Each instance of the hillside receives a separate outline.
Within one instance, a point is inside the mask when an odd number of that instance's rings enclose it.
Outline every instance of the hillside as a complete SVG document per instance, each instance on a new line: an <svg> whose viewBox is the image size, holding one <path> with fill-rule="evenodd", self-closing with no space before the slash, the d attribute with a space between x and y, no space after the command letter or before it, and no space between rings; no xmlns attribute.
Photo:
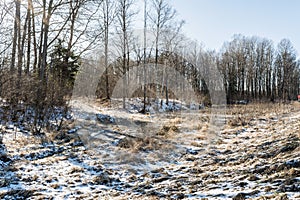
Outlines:
<svg viewBox="0 0 300 200"><path fill-rule="evenodd" d="M219 134L211 134L209 129L211 112L209 108L193 111L181 104L181 111L175 106L172 112L164 110L144 115L137 112L136 101L128 104L129 110L121 110L113 104L109 106L93 101L74 100L72 104L73 112L73 119L68 122L68 131L60 133L48 133L42 137L35 137L13 126L2 126L2 141L0 155L0 199L9 199L146 199L288 199L300 199L300 193L300 104L296 102L289 104L262 104L234 105L226 108L226 122Z"/></svg>

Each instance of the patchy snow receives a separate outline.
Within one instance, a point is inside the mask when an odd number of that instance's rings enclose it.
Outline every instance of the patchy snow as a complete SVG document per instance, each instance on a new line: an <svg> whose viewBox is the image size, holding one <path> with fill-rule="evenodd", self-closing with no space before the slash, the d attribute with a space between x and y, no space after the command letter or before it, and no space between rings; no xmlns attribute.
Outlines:
<svg viewBox="0 0 300 200"><path fill-rule="evenodd" d="M179 101L176 107L178 111L163 104L160 111L157 104L153 106L153 111L144 115L139 113L142 105L134 106L136 99L128 103L128 110L124 110L118 107L103 107L93 102L83 102L79 100L72 101L74 123L62 139L48 139L35 137L20 128L4 126L3 145L0 144L0 199L28 198L33 199L181 199L236 199L240 198L259 199L267 198L272 199L300 199L300 189L300 111L295 111L288 115L262 116L251 119L251 122L245 125L226 126L217 136L214 143L209 144L207 140L209 134L210 113L205 109L190 113L189 106ZM178 105L185 105L184 109Z"/></svg>
<svg viewBox="0 0 300 200"><path fill-rule="evenodd" d="M115 118L111 117L111 116L98 113L99 114L96 114L97 119L101 122L104 123L115 123L116 122Z"/></svg>

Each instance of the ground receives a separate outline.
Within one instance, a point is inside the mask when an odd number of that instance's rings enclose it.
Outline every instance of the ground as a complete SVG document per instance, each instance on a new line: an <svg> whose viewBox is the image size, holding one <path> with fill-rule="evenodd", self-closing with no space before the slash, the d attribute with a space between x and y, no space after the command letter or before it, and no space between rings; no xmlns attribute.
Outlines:
<svg viewBox="0 0 300 200"><path fill-rule="evenodd" d="M141 114L137 112L140 108L141 102L137 99L129 101L126 111L111 102L105 104L92 100L72 100L73 120L68 121L68 131L59 133L48 133L46 137L35 137L14 127L3 127L2 142L0 150L0 199L157 199L300 199L300 103L279 104L253 103L246 105L232 105L227 107L223 125L219 129L211 128L213 117L211 109L191 110L189 106L178 102L171 108L166 106L158 112L149 110L148 114Z"/></svg>

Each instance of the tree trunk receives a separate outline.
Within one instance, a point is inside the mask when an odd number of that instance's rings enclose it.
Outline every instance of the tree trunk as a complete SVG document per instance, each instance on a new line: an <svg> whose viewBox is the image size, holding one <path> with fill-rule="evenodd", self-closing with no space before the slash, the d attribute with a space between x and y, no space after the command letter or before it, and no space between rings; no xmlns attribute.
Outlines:
<svg viewBox="0 0 300 200"><path fill-rule="evenodd" d="M49 34L50 21L52 9L53 0L50 0L48 10L46 15L46 11L44 8L44 12L43 29L43 39L42 52L41 64L40 73L40 80L41 80L45 81L47 62L48 41L48 32ZM45 9L46 4L46 0L44 0L44 7Z"/></svg>
<svg viewBox="0 0 300 200"><path fill-rule="evenodd" d="M30 2L31 7L31 11L32 25L32 29L33 45L34 54L33 67L33 73L36 73L38 61L38 55L36 36L35 19L35 15L33 6L32 1L33 0L28 0L28 2Z"/></svg>
<svg viewBox="0 0 300 200"><path fill-rule="evenodd" d="M30 59L31 51L30 53L31 47L31 14L32 4L31 0L28 0L28 4L27 11L28 18L27 22L28 20L27 35L28 38L27 43L27 54L26 58L27 56L26 68L25 73L28 74L29 74L30 69L30 65L31 57Z"/></svg>
<svg viewBox="0 0 300 200"><path fill-rule="evenodd" d="M146 0L144 0L144 39L143 43L144 42L143 46L144 51L143 54L144 52L143 59L143 73L144 81L143 79L144 84L143 91L143 111L145 114L146 108L146 51L147 39L146 41L147 33L147 4Z"/></svg>
<svg viewBox="0 0 300 200"><path fill-rule="evenodd" d="M12 50L11 61L10 70L12 73L15 69L16 54L17 50L18 38L21 36L19 35L20 29L20 0L15 0L15 4L16 8L15 12L14 27L13 35Z"/></svg>
<svg viewBox="0 0 300 200"><path fill-rule="evenodd" d="M108 21L109 15L109 7L108 3L109 4L108 0L106 0L105 2L105 6L104 23L105 25L104 30L105 28L104 33L105 40L104 43L105 47L104 51L105 61L105 73L106 91L106 97L109 101L110 97L109 88L109 82L108 65L108 48L109 30L109 19Z"/></svg>

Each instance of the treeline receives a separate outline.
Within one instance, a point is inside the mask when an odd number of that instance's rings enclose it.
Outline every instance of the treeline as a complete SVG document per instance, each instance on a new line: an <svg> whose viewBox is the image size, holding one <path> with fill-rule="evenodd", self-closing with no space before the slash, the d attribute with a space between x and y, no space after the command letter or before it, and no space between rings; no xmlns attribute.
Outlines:
<svg viewBox="0 0 300 200"><path fill-rule="evenodd" d="M222 72L228 100L229 101L237 99L260 100L295 100L299 92L300 70L296 52L291 43L288 39L282 39L275 48L272 41L264 38L254 37L247 37L240 35L235 35L233 40L225 44L219 55L218 64L219 68Z"/></svg>
<svg viewBox="0 0 300 200"><path fill-rule="evenodd" d="M49 121L54 121L52 114L56 112L58 107L63 108L57 119L63 120L68 112L68 103L72 94L72 89L74 85L75 76L86 72L87 59L101 66L105 72L105 97L110 99L110 75L118 70L124 75L133 63L141 63L144 57L153 57L157 65L162 47L166 47L170 50L177 44L183 22L176 19L177 12L170 6L166 0L150 0L146 1L130 0L47 0L40 1L32 0L26 1L16 0L0 1L0 91L2 112L0 116L14 116L1 119L1 123L10 123L23 124L25 116L32 126L33 132L39 133L50 125ZM144 37L144 46L140 36L135 33L135 24L141 14L144 25L144 30L149 30L152 40ZM114 64L118 64L109 72L108 68ZM92 74L99 78L101 74ZM137 11L143 10L144 14ZM145 47L151 45L151 49Z"/></svg>
<svg viewBox="0 0 300 200"><path fill-rule="evenodd" d="M35 1L7 0L0 3L0 95L3 100L10 105L11 110L20 105L29 107L34 110L34 122L37 132L47 124L49 117L45 117L48 112L59 106L67 108L73 89L75 77L79 76L83 82L76 81L76 95L95 95L99 98L110 99L118 81L122 80L123 90L120 94L124 99L133 96L143 96L145 101L147 97L178 98L185 97L187 83L192 86L200 102L210 103L212 91L224 90L227 103L242 99L251 100L294 100L299 92L299 63L296 52L291 43L288 39L283 39L277 46L270 40L264 38L235 35L230 42L226 42L219 52L207 50L201 44L186 37L181 30L185 22L180 20L176 11L167 0L51 0ZM131 91L128 85L134 78L138 87ZM175 89L180 92L171 91Z"/></svg>
<svg viewBox="0 0 300 200"><path fill-rule="evenodd" d="M165 49L159 53L157 61L153 55L146 58L146 63L158 64L162 65L166 64L170 66L182 76L191 84L198 96L201 103L210 104L210 93L214 90L212 85L220 87L220 80L224 86L220 90L224 90L227 103L234 103L241 100L245 102L252 101L281 101L285 102L297 99L297 95L300 94L300 63L297 57L297 53L292 44L288 39L282 39L276 46L271 40L254 36L249 37L241 35L234 35L231 41L225 43L219 52L206 50L194 41L184 40L187 49L183 51L176 51L170 52ZM168 79L173 80L177 78L174 74L168 74L165 72L158 81L159 85L159 92L157 93L155 85L147 87L147 96L152 97L157 96L168 99L165 95L168 89L164 82ZM120 69L120 60L110 64L108 69L110 84L109 95L113 92L116 82L124 75ZM153 83L156 74L163 73L163 66L159 69L148 67L146 71L148 82ZM131 60L129 67L141 66L135 73L128 73L128 76L141 77L143 62ZM106 91L105 78L104 74L100 79L100 83L98 89L98 97L105 97ZM184 93L185 87L178 82L179 89ZM143 79L136 79L138 85L143 85ZM141 87L139 93L135 96L142 96L142 92L143 88Z"/></svg>
<svg viewBox="0 0 300 200"><path fill-rule="evenodd" d="M93 20L94 12L88 15L83 13L94 3L96 11L99 7L96 2L80 1L47 0L41 1L30 0L26 1L17 0L11 1L0 1L0 70L1 124L13 123L17 127L25 127L34 133L39 134L43 133L46 129L60 130L65 119L69 117L68 104L76 75L79 69L81 62L81 54L87 50L98 37L99 33L88 33L89 28ZM78 52L76 48L86 41L87 43Z"/></svg>

